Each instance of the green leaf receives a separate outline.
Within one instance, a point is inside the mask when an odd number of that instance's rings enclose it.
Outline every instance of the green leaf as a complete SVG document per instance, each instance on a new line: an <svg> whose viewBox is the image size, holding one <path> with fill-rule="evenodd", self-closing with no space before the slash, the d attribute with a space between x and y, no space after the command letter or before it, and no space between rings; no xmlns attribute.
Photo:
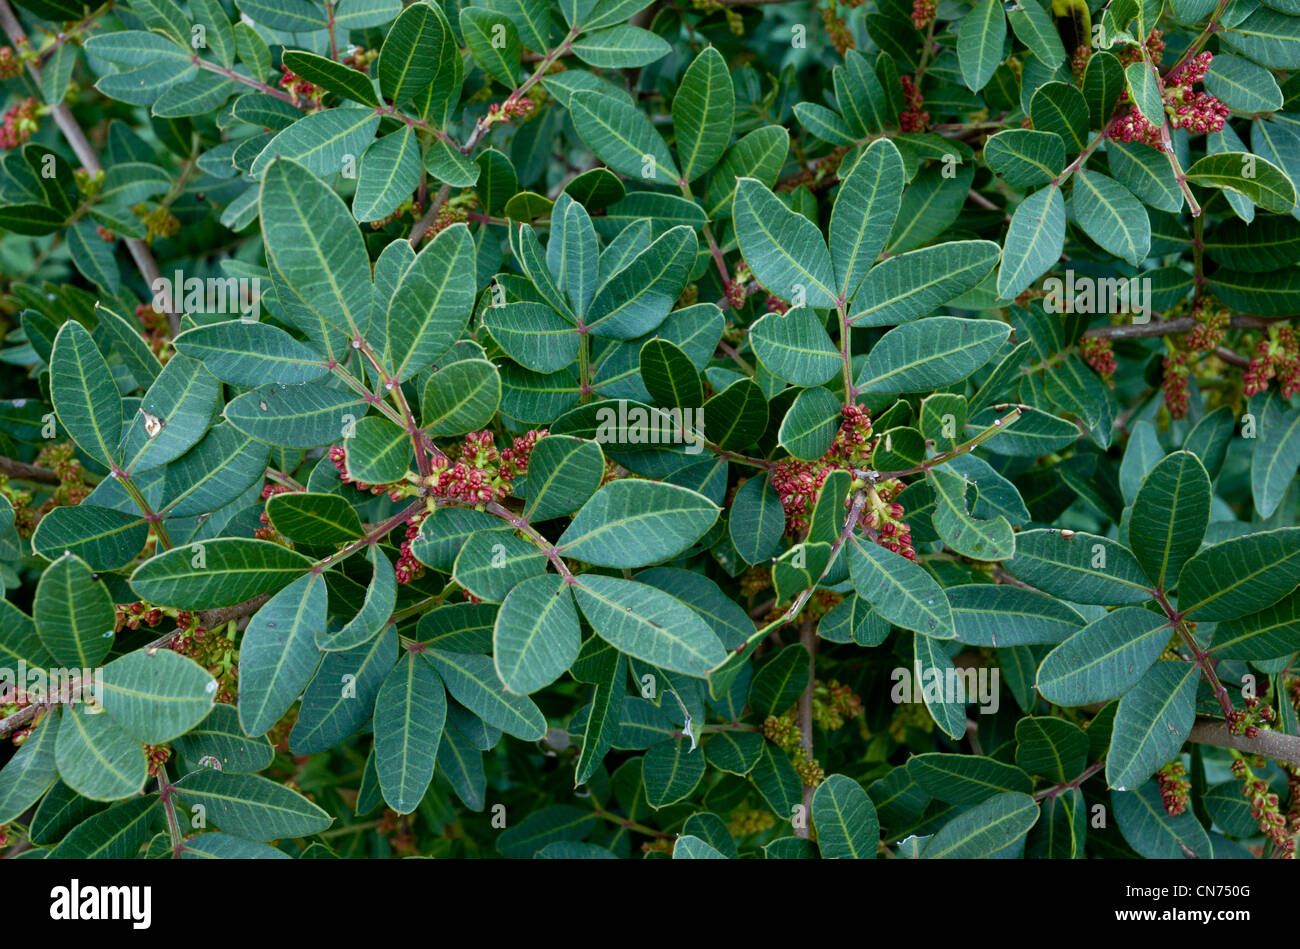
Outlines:
<svg viewBox="0 0 1300 949"><path fill-rule="evenodd" d="M683 602L642 583L587 574L574 587L578 605L598 635L624 653L669 671L694 676L702 676L727 659L726 651L712 629Z"/></svg>
<svg viewBox="0 0 1300 949"><path fill-rule="evenodd" d="M693 792L706 773L704 752L693 747L694 742L679 736L674 740L657 743L648 750L643 759L643 778L647 803L656 809L682 801Z"/></svg>
<svg viewBox="0 0 1300 949"><path fill-rule="evenodd" d="M466 7L461 9L459 21L462 34L471 53L487 74L509 88L515 87L521 56L521 44L518 31L506 15L480 8Z"/></svg>
<svg viewBox="0 0 1300 949"><path fill-rule="evenodd" d="M415 810L432 780L446 717L446 695L441 681L433 666L408 650L385 679L376 699L374 721L375 765L384 800L398 814L409 814Z"/></svg>
<svg viewBox="0 0 1300 949"><path fill-rule="evenodd" d="M1145 478L1134 502L1129 525L1129 534L1134 554L1157 588L1167 589L1184 564L1199 548L1210 520L1211 498L1210 479L1199 459L1192 452L1180 451L1168 456L1155 466Z"/></svg>
<svg viewBox="0 0 1300 949"><path fill-rule="evenodd" d="M85 562L68 552L55 560L41 576L36 588L33 604L33 616L41 642L57 664L89 672L108 654L113 642L116 614L109 590Z"/></svg>
<svg viewBox="0 0 1300 949"><path fill-rule="evenodd" d="M1118 182L1147 204L1160 210L1175 212L1181 210L1184 199L1167 156L1148 145L1136 142L1130 143L1113 140L1108 142L1107 149L1111 173Z"/></svg>
<svg viewBox="0 0 1300 949"><path fill-rule="evenodd" d="M1250 113L1265 113L1283 109L1283 96L1275 78L1267 69L1245 58L1220 52L1215 56L1205 74L1204 85L1206 90L1234 111Z"/></svg>
<svg viewBox="0 0 1300 949"><path fill-rule="evenodd" d="M259 772L269 766L274 756L274 750L266 738L248 738L239 726L237 708L230 705L216 704L202 721L172 742L174 749L192 766L197 767L204 756L214 758L224 773Z"/></svg>
<svg viewBox="0 0 1300 949"><path fill-rule="evenodd" d="M668 230L605 282L596 293L585 318L593 336L631 339L649 333L662 323L685 288L691 269L696 261L698 242L693 229L688 226L677 226Z"/></svg>
<svg viewBox="0 0 1300 949"><path fill-rule="evenodd" d="M553 435L538 440L530 454L526 487L525 515L533 522L570 514L582 507L599 486L604 474L604 456L598 444L574 437Z"/></svg>
<svg viewBox="0 0 1300 949"><path fill-rule="evenodd" d="M794 307L784 314L770 311L749 328L749 340L759 360L773 375L799 386L816 386L833 378L842 366L841 355L832 342L822 322L810 307Z"/></svg>
<svg viewBox="0 0 1300 949"><path fill-rule="evenodd" d="M838 398L826 388L817 387L800 390L781 424L779 431L779 444L796 458L807 461L813 461L820 458L831 448L840 426L842 406Z"/></svg>
<svg viewBox="0 0 1300 949"><path fill-rule="evenodd" d="M353 199L352 212L358 221L367 222L381 221L399 209L403 203L419 185L422 169L419 141L412 127L405 126L370 144L361 155L357 167L357 188Z"/></svg>
<svg viewBox="0 0 1300 949"><path fill-rule="evenodd" d="M407 6L392 24L381 47L375 69L382 94L396 106L405 104L432 84L439 71L438 59L429 53L442 47L451 28L441 9L435 4L418 3Z"/></svg>
<svg viewBox="0 0 1300 949"><path fill-rule="evenodd" d="M268 166L262 180L258 209L276 300L291 323L306 335L315 348L330 358L343 358L343 337L356 335L370 322L371 292L369 256L351 213L334 191L301 165L288 161L277 161Z"/></svg>
<svg viewBox="0 0 1300 949"><path fill-rule="evenodd" d="M570 45L574 55L588 65L601 69L615 69L634 68L648 65L662 58L671 51L671 46L663 38L648 30L629 24L620 24L600 31L587 33Z"/></svg>
<svg viewBox="0 0 1300 949"><path fill-rule="evenodd" d="M431 364L453 344L464 329L476 296L474 241L467 227L458 223L443 230L421 250L400 281L389 304L385 320L377 320L369 336L373 346L383 354L383 361L394 380L404 381Z"/></svg>
<svg viewBox="0 0 1300 949"><path fill-rule="evenodd" d="M639 364L643 383L657 404L675 408L692 408L701 406L703 402L703 390L699 374L690 359L679 347L664 339L655 338L648 341L641 347Z"/></svg>
<svg viewBox="0 0 1300 949"><path fill-rule="evenodd" d="M1170 816L1163 802L1159 786L1154 782L1148 782L1139 788L1125 793L1117 789L1111 795L1113 814L1124 838L1135 851L1147 859L1181 860L1190 858L1209 859L1213 853L1211 839L1192 811L1188 809L1176 817Z"/></svg>
<svg viewBox="0 0 1300 949"><path fill-rule="evenodd" d="M637 567L665 560L687 549L713 525L719 515L717 506L697 492L666 483L634 480L616 480L604 486L580 509L557 543L563 555L601 566L616 567Z"/></svg>
<svg viewBox="0 0 1300 949"><path fill-rule="evenodd" d="M1041 776L1054 783L1063 784L1078 777L1086 767L1089 750L1089 738L1077 725L1060 718L1043 716L1024 718L1017 722L1015 730L1016 742L1016 764L1028 774Z"/></svg>
<svg viewBox="0 0 1300 949"><path fill-rule="evenodd" d="M111 570L131 562L141 551L148 538L148 524L138 515L82 503L78 505L55 507L41 518L31 539L34 554L53 560L68 552L82 559L94 570Z"/></svg>
<svg viewBox="0 0 1300 949"><path fill-rule="evenodd" d="M379 107L381 103L372 83L367 75L355 69L324 56L301 50L286 50L281 58L284 66L307 81L339 96L373 107Z"/></svg>
<svg viewBox="0 0 1300 949"><path fill-rule="evenodd" d="M1017 38L1029 48L1037 59L1047 66L1055 68L1066 58L1066 51L1051 18L1043 7L1034 0L1007 10L1007 18ZM1001 58L1000 48L997 55Z"/></svg>
<svg viewBox="0 0 1300 949"><path fill-rule="evenodd" d="M1125 67L1125 80L1130 99L1136 106L1147 121L1158 128L1165 124L1166 119L1163 100L1161 95L1159 81L1151 66L1146 61L1138 61Z"/></svg>
<svg viewBox="0 0 1300 949"><path fill-rule="evenodd" d="M309 754L333 748L370 722L379 692L398 655L398 644L396 632L390 629L354 648L326 653L303 693L297 716L289 736L289 747L294 754ZM371 777L378 782L377 774Z"/></svg>
<svg viewBox="0 0 1300 949"><path fill-rule="evenodd" d="M964 83L970 89L977 92L985 86L1002 60L1002 53L1006 35L1006 21L1000 0L979 0L974 7L961 21L957 41L958 63Z"/></svg>
<svg viewBox="0 0 1300 949"><path fill-rule="evenodd" d="M170 549L152 558L136 569L130 581L133 590L140 598L155 604L189 610L204 610L237 604L262 594L272 594L303 574L313 564L308 558L271 542L241 538L219 538Z"/></svg>
<svg viewBox="0 0 1300 949"><path fill-rule="evenodd" d="M507 528L477 533L469 538L457 557L453 570L453 580L480 599L490 602L502 602L516 584L545 573L547 563L545 554L529 540L520 538Z"/></svg>
<svg viewBox="0 0 1300 949"><path fill-rule="evenodd" d="M290 541L309 545L332 546L349 542L363 536L361 521L352 505L340 495L309 492L287 492L271 496L266 505L267 516L276 531Z"/></svg>
<svg viewBox="0 0 1300 949"><path fill-rule="evenodd" d="M579 654L581 635L577 613L565 579L557 575L548 574L525 580L514 587L506 597L497 616L494 632L494 657L497 674L510 691L522 695L535 692L554 681L570 667Z"/></svg>
<svg viewBox="0 0 1300 949"><path fill-rule="evenodd" d="M116 464L123 428L123 411L121 398L108 366L91 336L79 323L71 320L61 326L55 338L50 359L50 393L60 423L81 449L97 461L107 465Z"/></svg>
<svg viewBox="0 0 1300 949"><path fill-rule="evenodd" d="M373 139L379 126L379 117L372 109L347 106L334 108L306 115L270 139L251 165L250 174L255 178L263 178L272 163L281 160L296 163L312 175L332 175L340 172L363 152Z"/></svg>
<svg viewBox="0 0 1300 949"><path fill-rule="evenodd" d="M985 757L943 753L927 753L910 757L907 763L907 772L918 785L936 800L957 805L972 805L981 803L996 794L1010 791L1028 794L1032 789L1032 783L1027 773L1017 766Z"/></svg>
<svg viewBox="0 0 1300 949"><path fill-rule="evenodd" d="M927 859L984 859L1016 855L1029 831L1038 820L1039 810L1033 798L1024 793L1009 792L996 795L950 820L934 834L921 855Z"/></svg>
<svg viewBox="0 0 1300 949"><path fill-rule="evenodd" d="M546 733L546 720L535 704L525 696L509 694L496 672L492 660L487 656L428 649L420 654L430 662L438 673L451 696L490 725L522 740L535 742Z"/></svg>
<svg viewBox="0 0 1300 949"><path fill-rule="evenodd" d="M818 227L806 218L786 207L768 188L752 178L742 177L737 182L732 215L741 252L757 280L771 293L798 306L806 305L816 307L834 306L836 301L834 268L831 257Z"/></svg>
<svg viewBox="0 0 1300 949"><path fill-rule="evenodd" d="M763 665L755 675L750 686L748 702L752 710L764 718L770 715L778 715L788 710L799 698L807 687L810 675L810 657L807 648L801 643L793 643L783 649Z"/></svg>
<svg viewBox="0 0 1300 949"><path fill-rule="evenodd" d="M703 408L705 435L717 446L725 450L743 449L757 442L766 429L769 421L769 408L767 399L761 386L750 378L740 378L707 401Z"/></svg>
<svg viewBox="0 0 1300 949"><path fill-rule="evenodd" d="M308 573L286 586L259 609L246 628L239 650L240 722L246 734L253 736L265 734L291 706L311 678L321 656L315 642L317 633L325 628L327 604L326 584L320 574Z"/></svg>
<svg viewBox="0 0 1300 949"><path fill-rule="evenodd" d="M996 244L986 241L955 241L922 248L893 256L882 262L868 273L853 301L850 316L852 325L865 327L908 322L924 316L981 283L998 259L999 250Z"/></svg>
<svg viewBox="0 0 1300 949"><path fill-rule="evenodd" d="M408 433L387 419L377 416L368 416L357 421L349 434L345 433L346 460L345 465L349 478L365 484L388 484L403 479L411 464L412 450Z"/></svg>
<svg viewBox="0 0 1300 949"><path fill-rule="evenodd" d="M146 744L162 744L183 735L205 718L212 708L217 688L216 680L194 661L168 649L134 651L108 664L103 670L103 693L101 702L105 712L133 737Z"/></svg>
<svg viewBox="0 0 1300 949"><path fill-rule="evenodd" d="M220 394L220 383L197 361L181 354L170 359L144 396L124 434L121 449L124 470L137 476L173 460L182 455L202 438L212 420Z"/></svg>
<svg viewBox="0 0 1300 949"><path fill-rule="evenodd" d="M726 61L717 49L711 46L701 52L685 70L672 103L672 114L677 153L682 169L682 175L688 182L693 181L717 164L730 140L735 110L735 93Z"/></svg>
<svg viewBox="0 0 1300 949"><path fill-rule="evenodd" d="M975 320L950 317L932 317L925 320L905 324L888 331L870 350L857 379L857 387L882 394L920 391L941 387L969 377L989 360L1007 338L1010 328L1007 324L991 320Z"/></svg>
<svg viewBox="0 0 1300 949"><path fill-rule="evenodd" d="M48 713L43 720L27 737L19 748L0 770L0 819L7 823L18 819L42 798L58 777L55 748L58 729L54 713Z"/></svg>
<svg viewBox="0 0 1300 949"><path fill-rule="evenodd" d="M1262 394L1255 396L1249 408L1258 421L1257 439L1251 463L1251 487L1256 509L1261 517L1270 517L1278 509L1294 480L1297 469L1300 465L1300 410L1290 408L1287 402L1271 389Z"/></svg>
<svg viewBox="0 0 1300 949"><path fill-rule="evenodd" d="M749 479L737 489L728 520L728 535L737 552L747 563L757 564L769 558L777 549L785 529L785 517L779 494L772 485L769 477L755 477Z"/></svg>
<svg viewBox="0 0 1300 949"><path fill-rule="evenodd" d="M880 615L893 624L937 639L949 639L954 637L953 615L948 600L942 588L919 566L901 555L854 536L849 551L849 565L854 588Z"/></svg>
<svg viewBox="0 0 1300 949"><path fill-rule="evenodd" d="M1022 129L1008 129L991 136L985 144L984 157L990 169L1012 187L1021 188L1047 184L1058 176L1066 164L1065 148L1060 136L1046 131Z"/></svg>
<svg viewBox="0 0 1300 949"><path fill-rule="evenodd" d="M1038 672L1037 689L1048 701L1065 706L1078 706L1107 701L1123 694L1135 684L1162 653L1172 634L1169 622L1163 615L1138 607L1125 607L1106 614L1088 625L1055 648L1044 658Z"/></svg>
<svg viewBox="0 0 1300 949"><path fill-rule="evenodd" d="M1283 171L1269 161L1244 151L1230 151L1205 156L1196 162L1187 170L1186 177L1190 183L1206 187L1218 188L1230 193L1240 194L1263 210L1289 214L1296 207L1296 188Z"/></svg>
<svg viewBox="0 0 1300 949"><path fill-rule="evenodd" d="M1196 622L1233 619L1269 606L1293 590L1300 581L1300 528L1286 528L1244 535L1216 544L1194 555L1183 566L1178 582L1180 612Z"/></svg>
<svg viewBox="0 0 1300 949"><path fill-rule="evenodd" d="M228 833L253 841L265 841L309 836L327 829L333 821L327 812L295 791L266 778L251 774L227 774L207 768L185 776L175 784L175 793L182 807L189 810L201 804L209 821Z"/></svg>
<svg viewBox="0 0 1300 949"><path fill-rule="evenodd" d="M202 362L209 373L224 382L242 386L257 386L270 382L291 385L308 382L329 372L327 362L318 354L292 338L288 333L272 325L244 320L234 320L200 326L182 333L174 340L177 352Z"/></svg>
<svg viewBox="0 0 1300 949"><path fill-rule="evenodd" d="M132 799L94 814L76 826L50 851L50 855L60 859L123 859L136 857L149 836L156 814L154 809L158 802L156 793Z"/></svg>
<svg viewBox="0 0 1300 949"><path fill-rule="evenodd" d="M1086 99L1074 84L1060 81L1049 81L1037 88L1031 97L1029 111L1034 128L1057 134L1065 144L1067 153L1074 155L1087 146L1090 112Z"/></svg>
<svg viewBox="0 0 1300 949"><path fill-rule="evenodd" d="M146 760L142 745L106 714L92 714L88 705L78 703L63 707L55 747L55 753L60 777L68 786L83 796L95 801L110 801L132 796L141 790L147 777Z"/></svg>
<svg viewBox="0 0 1300 949"><path fill-rule="evenodd" d="M501 391L500 377L495 365L486 360L471 359L459 361L443 367L430 376L425 386L421 407L426 430L432 435L457 435L480 429L487 425L495 414L500 403Z"/></svg>
<svg viewBox="0 0 1300 949"><path fill-rule="evenodd" d="M822 857L826 859L875 859L879 843L880 827L875 808L867 793L858 782L842 774L831 774L818 786L812 800L812 817L817 830L818 844Z"/></svg>
<svg viewBox="0 0 1300 949"><path fill-rule="evenodd" d="M1084 617L1067 604L1051 596L1005 584L973 583L950 588L945 591L952 609L956 639L969 645L1000 647L1023 645L1060 643L1085 625Z"/></svg>
<svg viewBox="0 0 1300 949"><path fill-rule="evenodd" d="M1158 768L1175 757L1189 734L1195 718L1196 692L1200 676L1199 666L1190 662L1157 662L1149 668L1137 683L1120 700L1113 727L1110 749L1106 761L1107 784L1118 790L1138 787L1153 775Z"/></svg>
<svg viewBox="0 0 1300 949"><path fill-rule="evenodd" d="M1096 535L1052 529L1033 529L1017 534L1015 557L1006 563L1006 569L1016 577L1049 594L1074 602L1109 606L1145 602L1153 597L1145 573L1132 553L1119 543Z"/></svg>
<svg viewBox="0 0 1300 949"><path fill-rule="evenodd" d="M1102 248L1136 266L1149 254L1151 240L1150 225L1145 208L1122 185L1105 176L1080 169L1075 175L1071 204L1073 213L1081 228Z"/></svg>
<svg viewBox="0 0 1300 949"><path fill-rule="evenodd" d="M1057 262L1064 246L1065 228L1065 207L1059 188L1049 186L1031 194L1017 206L1007 231L997 283L997 295L1003 299L1014 299Z"/></svg>
<svg viewBox="0 0 1300 949"><path fill-rule="evenodd" d="M937 502L933 517L934 528L949 548L963 556L982 561L1001 561L1013 556L1015 551L1015 536L1007 519L1000 514L988 520L973 517L967 502L968 489L973 485L965 478L939 467L931 467L927 473L927 479L934 492Z"/></svg>
<svg viewBox="0 0 1300 949"><path fill-rule="evenodd" d="M728 859L726 855L694 835L680 835L675 840L671 859Z"/></svg>
<svg viewBox="0 0 1300 949"><path fill-rule="evenodd" d="M1254 661L1265 661L1292 655L1300 645L1300 593L1292 593L1271 606L1245 616L1219 623L1214 629L1214 640L1209 650L1217 657Z"/></svg>
<svg viewBox="0 0 1300 949"><path fill-rule="evenodd" d="M895 224L903 190L904 176L903 161L895 145L887 139L879 139L869 146L842 182L831 217L829 232L829 245L839 293L845 300L852 301L859 287L884 247Z"/></svg>
<svg viewBox="0 0 1300 949"><path fill-rule="evenodd" d="M365 410L363 401L351 392L330 387L320 382L291 386L284 386L274 383L248 391L227 403L223 416L240 432L262 441L286 447L315 448L336 441Z"/></svg>
<svg viewBox="0 0 1300 949"><path fill-rule="evenodd" d="M584 143L612 169L631 178L651 180L666 184L678 181L681 176L663 139L643 113L632 105L595 92L580 91L574 93L570 101L570 109L574 125Z"/></svg>

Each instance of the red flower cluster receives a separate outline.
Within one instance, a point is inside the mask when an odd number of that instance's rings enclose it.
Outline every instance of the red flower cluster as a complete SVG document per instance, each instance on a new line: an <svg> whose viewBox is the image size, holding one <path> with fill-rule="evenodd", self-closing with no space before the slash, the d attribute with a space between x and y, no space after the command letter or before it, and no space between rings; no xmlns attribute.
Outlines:
<svg viewBox="0 0 1300 949"><path fill-rule="evenodd" d="M1256 697L1244 699L1245 709L1233 709L1227 713L1226 718L1229 734L1242 734L1249 739L1257 738L1261 730L1260 726L1268 727L1275 717L1272 707Z"/></svg>
<svg viewBox="0 0 1300 949"><path fill-rule="evenodd" d="M0 80L12 79L20 75L22 71L22 61L20 57L16 56L13 49L8 46L0 48Z"/></svg>
<svg viewBox="0 0 1300 949"><path fill-rule="evenodd" d="M903 521L905 511L902 505L893 499L901 492L904 486L897 478L876 486L869 496L869 505L862 515L862 523L879 533L876 542L880 545L913 561L917 555L912 542L910 525Z"/></svg>
<svg viewBox="0 0 1300 949"><path fill-rule="evenodd" d="M298 96L306 98L312 98L320 94L321 90L313 84L303 79L284 66L280 66L283 74L279 81L280 87Z"/></svg>
<svg viewBox="0 0 1300 949"><path fill-rule="evenodd" d="M506 121L512 118L527 116L534 108L534 102L527 97L521 97L517 99L509 98L501 103L494 103L489 106L488 118L489 122Z"/></svg>
<svg viewBox="0 0 1300 949"><path fill-rule="evenodd" d="M1244 374L1244 395L1249 396L1266 389L1269 380L1276 376L1279 380L1283 398L1288 398L1300 390L1300 346L1290 326L1277 326L1270 329L1268 337L1257 342L1255 353Z"/></svg>
<svg viewBox="0 0 1300 949"><path fill-rule="evenodd" d="M1104 380L1110 381L1116 371L1117 367L1113 352L1112 340L1104 338L1084 336L1079 342L1078 347L1083 360Z"/></svg>
<svg viewBox="0 0 1300 949"><path fill-rule="evenodd" d="M362 491L368 491L376 496L387 491L391 500L398 501L406 494L402 489L402 482L395 482L378 485L372 485L354 480L347 468L347 452L344 446L339 445L329 448L328 456L338 472L342 483L353 484L356 489Z"/></svg>
<svg viewBox="0 0 1300 949"><path fill-rule="evenodd" d="M135 630L143 623L148 626L155 627L162 621L164 615L161 609L154 607L147 609L143 602L139 601L131 603L115 605L116 619L114 633L119 632L124 628Z"/></svg>
<svg viewBox="0 0 1300 949"><path fill-rule="evenodd" d="M1175 759L1160 768L1156 773L1156 777L1165 811L1171 816L1177 816L1185 812L1189 799L1191 783L1186 776L1186 769L1180 760Z"/></svg>
<svg viewBox="0 0 1300 949"><path fill-rule="evenodd" d="M900 84L903 89L906 107L900 117L900 127L903 132L923 132L930 121L930 114L922 109L923 101L923 96L920 90L910 76L902 75L900 79Z"/></svg>
<svg viewBox="0 0 1300 949"><path fill-rule="evenodd" d="M1224 308L1211 308L1205 298L1198 298L1193 304L1190 313L1197 321L1197 325L1184 336L1184 343L1190 350L1198 352L1208 352L1217 348L1223 341L1226 330L1230 323L1230 313Z"/></svg>
<svg viewBox="0 0 1300 949"><path fill-rule="evenodd" d="M445 456L435 462L436 471L424 481L433 496L476 505L507 497L512 491L512 481L527 472L529 455L537 440L546 435L548 430L531 430L514 440L510 447L500 451L495 447L493 432L486 430L468 434L455 456Z"/></svg>
<svg viewBox="0 0 1300 949"><path fill-rule="evenodd" d="M918 31L924 33L927 28L934 20L936 13L937 5L936 0L913 0L913 6L911 17L913 23Z"/></svg>
<svg viewBox="0 0 1300 949"><path fill-rule="evenodd" d="M262 526L255 530L254 537L262 540L275 541L279 535L270 524L267 513L264 508L258 517ZM261 497L264 502L276 495L293 491L287 486L275 483L268 483L262 488Z"/></svg>
<svg viewBox="0 0 1300 949"><path fill-rule="evenodd" d="M1164 374L1162 384L1165 405L1173 419L1180 419L1186 416L1189 404L1188 389L1189 368L1187 364L1187 354L1175 351L1163 359Z"/></svg>
<svg viewBox="0 0 1300 949"><path fill-rule="evenodd" d="M772 295L768 295L765 302L765 306L768 312L774 312L780 314L784 314L788 312L789 308L789 304L777 297Z"/></svg>
<svg viewBox="0 0 1300 949"><path fill-rule="evenodd" d="M1228 107L1208 93L1193 91L1192 86L1202 80L1214 55L1205 51L1172 71L1165 77L1163 98L1165 113L1172 128L1184 128L1194 135L1222 130L1229 113ZM1126 143L1141 142L1161 150L1164 148L1160 128L1147 120L1134 105L1111 129L1109 138ZM1120 97L1120 102L1129 101L1126 90Z"/></svg>
<svg viewBox="0 0 1300 949"><path fill-rule="evenodd" d="M835 0L827 0L821 10L822 17L833 46L838 54L842 56L850 49L855 48L855 43L852 33L848 27L844 18L837 14Z"/></svg>
<svg viewBox="0 0 1300 949"><path fill-rule="evenodd" d="M780 497L785 515L786 533L790 536L799 536L805 533L809 527L808 519L822 485L833 467L820 462L807 462L789 457L776 463L770 471L770 481Z"/></svg>
<svg viewBox="0 0 1300 949"><path fill-rule="evenodd" d="M39 104L36 99L29 97L6 111L3 116L3 125L0 129L0 150L16 148L28 141L39 126Z"/></svg>
<svg viewBox="0 0 1300 949"><path fill-rule="evenodd" d="M402 584L408 584L424 573L424 565L417 560L411 549L411 543L419 534L420 526L428 512L415 512L408 518L404 539L400 546L399 558L395 568L395 573L397 581Z"/></svg>
<svg viewBox="0 0 1300 949"><path fill-rule="evenodd" d="M1243 781L1242 794L1251 800L1251 813L1262 833L1271 840L1286 859L1295 859L1295 850L1297 830L1280 810L1278 795L1270 790L1267 782L1263 779L1255 777L1244 759L1235 759L1232 766L1233 775Z"/></svg>

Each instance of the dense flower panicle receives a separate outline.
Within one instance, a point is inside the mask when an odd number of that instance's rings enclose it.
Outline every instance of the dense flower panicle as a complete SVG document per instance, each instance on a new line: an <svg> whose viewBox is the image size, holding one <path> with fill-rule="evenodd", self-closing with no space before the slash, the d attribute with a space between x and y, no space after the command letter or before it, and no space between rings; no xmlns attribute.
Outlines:
<svg viewBox="0 0 1300 949"><path fill-rule="evenodd" d="M1193 91L1192 86L1202 80L1213 58L1213 53L1203 51L1169 73L1164 79L1163 101L1165 116L1171 128L1183 128L1193 135L1221 131L1229 114L1229 108L1212 95L1203 91ZM1164 145L1161 127L1153 124L1141 113L1135 104L1130 104L1128 112L1121 116L1111 128L1109 138L1125 143L1140 142L1164 151ZM1126 89L1120 96L1119 104L1132 103ZM1164 41L1158 40L1161 50Z"/></svg>
<svg viewBox="0 0 1300 949"><path fill-rule="evenodd" d="M1156 777L1164 808L1170 816L1177 816L1185 812L1189 800L1191 783L1186 776L1186 768L1180 760L1175 759L1160 768L1156 773Z"/></svg>
<svg viewBox="0 0 1300 949"><path fill-rule="evenodd" d="M821 9L821 15L828 34L837 53L842 56L849 50L855 48L855 42L851 31L848 27L845 20L836 12L836 0L826 0Z"/></svg>
<svg viewBox="0 0 1300 949"><path fill-rule="evenodd" d="M1300 345L1291 326L1281 325L1271 327L1268 334L1257 342L1254 353L1243 377L1243 392L1247 397L1265 390L1270 379L1278 377L1282 398L1289 398L1300 390Z"/></svg>
<svg viewBox="0 0 1300 949"><path fill-rule="evenodd" d="M904 133L924 132L930 121L930 114L923 110L923 94L910 76L902 75L899 80L904 94L905 108L900 115L900 128Z"/></svg>
<svg viewBox="0 0 1300 949"><path fill-rule="evenodd" d="M1242 795L1250 800L1250 811L1260 830L1277 849L1283 859L1295 859L1297 828L1289 818L1281 812L1279 795L1271 790L1267 781L1256 776L1245 760L1238 757L1233 763L1232 770L1235 777L1242 781Z"/></svg>
<svg viewBox="0 0 1300 949"><path fill-rule="evenodd" d="M395 567L395 573L397 581L402 584L407 584L424 574L425 567L414 555L411 548L412 543L419 535L421 525L428 512L415 512L408 518L403 541L400 546L399 558Z"/></svg>
<svg viewBox="0 0 1300 949"><path fill-rule="evenodd" d="M1193 303L1190 313L1197 321L1197 325L1183 337L1183 342L1189 350L1197 352L1207 352L1215 350L1224 340L1231 318L1230 313L1224 308L1212 306L1204 297L1198 299Z"/></svg>
<svg viewBox="0 0 1300 949"><path fill-rule="evenodd" d="M3 124L0 128L0 150L16 148L28 141L39 127L39 104L37 100L30 97L4 111Z"/></svg>
<svg viewBox="0 0 1300 949"><path fill-rule="evenodd" d="M785 513L786 531L790 536L800 536L807 531L809 524L808 520L821 487L832 468L817 462L806 462L790 457L778 462L771 468L770 477L772 486L778 493Z"/></svg>
<svg viewBox="0 0 1300 949"><path fill-rule="evenodd" d="M767 295L765 302L765 306L768 312L773 312L783 315L789 311L790 307L788 303L773 295Z"/></svg>
<svg viewBox="0 0 1300 949"><path fill-rule="evenodd" d="M197 616L186 611L178 611L176 618L178 630L165 647L192 659L205 668L217 680L216 703L234 705L238 696L238 659L233 640L218 630L209 630L199 625Z"/></svg>
<svg viewBox="0 0 1300 949"><path fill-rule="evenodd" d="M919 32L924 33L929 25L934 21L937 8L936 0L913 0L911 18L914 25Z"/></svg>
<svg viewBox="0 0 1300 949"><path fill-rule="evenodd" d="M1117 365L1114 357L1112 341L1105 338L1084 336L1079 342L1079 348L1080 354L1086 363L1104 380L1111 381L1117 369Z"/></svg>
<svg viewBox="0 0 1300 949"><path fill-rule="evenodd" d="M1077 77L1083 77L1092 54L1092 48L1088 45L1079 45L1071 56L1070 66L1072 74Z"/></svg>
<svg viewBox="0 0 1300 949"><path fill-rule="evenodd" d="M5 46L0 49L0 80L5 80L15 78L21 74L23 65L21 57L16 55L12 47Z"/></svg>
<svg viewBox="0 0 1300 949"><path fill-rule="evenodd" d="M1188 384L1189 370L1186 353L1174 352L1164 358L1162 363L1164 370L1162 385L1165 405L1172 419L1185 418L1189 405Z"/></svg>

